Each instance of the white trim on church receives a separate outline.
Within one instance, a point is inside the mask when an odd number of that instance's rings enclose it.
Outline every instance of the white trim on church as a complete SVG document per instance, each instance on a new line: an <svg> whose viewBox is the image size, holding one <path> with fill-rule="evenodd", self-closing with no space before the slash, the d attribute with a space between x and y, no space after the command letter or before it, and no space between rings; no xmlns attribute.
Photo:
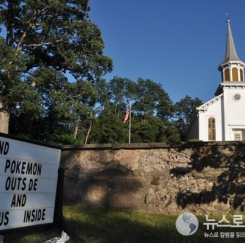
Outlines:
<svg viewBox="0 0 245 243"><path fill-rule="evenodd" d="M222 81L217 89L215 93L216 97L200 106L197 108L190 126L188 140L195 139L206 141L234 141L245 140L245 92L244 71L245 63L240 60L237 55L234 43L229 20L228 21L228 27L226 47L226 53L225 60L219 65L218 69L222 74Z"/></svg>

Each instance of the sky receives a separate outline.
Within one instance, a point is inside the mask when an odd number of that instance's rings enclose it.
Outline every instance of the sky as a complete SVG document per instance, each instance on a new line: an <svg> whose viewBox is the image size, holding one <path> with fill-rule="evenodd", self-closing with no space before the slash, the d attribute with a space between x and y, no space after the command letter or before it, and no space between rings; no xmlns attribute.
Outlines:
<svg viewBox="0 0 245 243"><path fill-rule="evenodd" d="M103 77L108 81L115 76L124 78L128 78L136 82L138 78L149 79L160 84L173 102L178 102L187 95L193 98L198 98L205 102L215 97L214 94L221 80L221 74L218 70L218 67L225 57L227 28L226 18L227 19L226 13L228 13L236 49L239 58L245 62L245 0L211 0L90 0L91 11L89 13L91 21L96 24L100 28L105 45L104 54L112 58L114 67L112 72Z"/></svg>

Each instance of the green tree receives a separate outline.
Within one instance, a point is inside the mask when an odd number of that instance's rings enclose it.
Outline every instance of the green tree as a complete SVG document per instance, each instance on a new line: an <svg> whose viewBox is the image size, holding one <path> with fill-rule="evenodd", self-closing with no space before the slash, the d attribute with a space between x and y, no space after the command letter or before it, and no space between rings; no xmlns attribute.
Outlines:
<svg viewBox="0 0 245 243"><path fill-rule="evenodd" d="M96 87L100 103L98 106L100 110L98 119L93 132L92 130L93 138L93 142L100 137L99 141L102 142L102 137L106 136L106 141L114 141L118 142L121 141L127 143L129 130L128 123L124 124L122 122L125 116L125 111L130 101L131 104L131 114L132 118L131 135L131 142L158 142L179 141L179 137L177 129L174 129L173 124L169 125L168 129L164 129L172 115L174 110L172 102L167 94L163 89L161 85L156 83L149 79L144 80L140 78L135 82L126 78L115 77L108 82L101 80L97 81ZM116 138L114 131L119 132L119 137ZM103 132L107 130L107 134ZM113 139L109 139L110 135ZM105 119L105 113L107 116ZM99 123L102 121L103 119L103 123Z"/></svg>
<svg viewBox="0 0 245 243"><path fill-rule="evenodd" d="M201 100L197 98L193 99L189 96L184 96L186 97L180 100L180 101L175 103L174 107L175 109L175 116L174 114L176 126L179 132L181 140L184 141L186 141L188 136L188 128L190 125L190 124L193 114L198 106L202 105L202 101Z"/></svg>
<svg viewBox="0 0 245 243"><path fill-rule="evenodd" d="M158 142L175 143L181 142L180 135L178 130L176 126L176 122L171 120L164 120L166 121L161 121L159 125L159 131L157 139Z"/></svg>
<svg viewBox="0 0 245 243"><path fill-rule="evenodd" d="M159 131L159 121L158 117L154 116L149 116L149 115L143 120L138 118L134 118L132 121L132 131L131 140L133 143L136 142L147 143L156 142Z"/></svg>
<svg viewBox="0 0 245 243"><path fill-rule="evenodd" d="M103 55L104 42L103 42L99 28L89 20L89 14L90 8L88 0L53 0L49 1L45 0L2 0L0 4L0 22L6 32L6 36L0 38L1 55L0 70L0 111L4 112L5 116L9 117L11 112L18 114L25 112L33 114L31 119L36 119L38 113L47 111L49 108L44 102L50 98L37 92L41 89L46 89L45 95L50 95L52 100L60 99L62 106L75 107L77 99L73 101L69 100L71 104L65 105L64 102L67 95L64 90L64 86L60 84L65 82L65 76L69 73L75 79L75 83L71 89L78 90L81 86L79 80L94 81L106 73L112 71L112 60L107 56ZM59 83L48 85L51 81L47 76L48 71L50 76L55 76ZM38 73L38 81L32 79ZM2 125L6 120L0 121L1 127L8 127ZM2 132L8 132L6 129Z"/></svg>
<svg viewBox="0 0 245 243"><path fill-rule="evenodd" d="M137 80L137 84L135 97L135 102L132 106L132 109L135 114L145 119L147 115L156 115L162 120L168 119L173 113L173 105L167 93L163 89L161 84L158 84L149 79L144 80L140 78Z"/></svg>
<svg viewBox="0 0 245 243"><path fill-rule="evenodd" d="M85 143L89 128L88 124L91 118L91 113L97 97L97 93L90 81L81 80L71 83L68 82L67 78L54 70L50 69L45 71L45 79L43 74L40 79L39 73L42 71L39 68L32 77L29 77L29 83L35 83L34 91L42 97L42 113L39 113L38 119L30 114L27 120L25 111L18 114L12 112L11 117L15 122L10 125L14 124L14 128L11 127L11 133L17 133L22 136L24 135L30 138L52 143L62 143L64 137L67 144L69 136L70 142L75 143L78 133L80 140ZM22 126L24 122L26 126Z"/></svg>
<svg viewBox="0 0 245 243"><path fill-rule="evenodd" d="M108 115L106 111L99 116L94 124L94 127L92 131L89 139L89 143L124 143L125 139L125 136L122 124L122 122L118 120L116 116L112 113Z"/></svg>

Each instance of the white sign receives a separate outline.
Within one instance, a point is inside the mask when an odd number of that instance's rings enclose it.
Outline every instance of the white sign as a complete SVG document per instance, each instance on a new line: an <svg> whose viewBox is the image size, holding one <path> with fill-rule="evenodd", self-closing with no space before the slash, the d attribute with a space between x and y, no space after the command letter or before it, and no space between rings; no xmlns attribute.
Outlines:
<svg viewBox="0 0 245 243"><path fill-rule="evenodd" d="M9 136L0 134L0 231L3 230L42 224L52 223L53 221L58 173L58 171L60 160L61 149L54 146L48 146L17 139L17 140Z"/></svg>

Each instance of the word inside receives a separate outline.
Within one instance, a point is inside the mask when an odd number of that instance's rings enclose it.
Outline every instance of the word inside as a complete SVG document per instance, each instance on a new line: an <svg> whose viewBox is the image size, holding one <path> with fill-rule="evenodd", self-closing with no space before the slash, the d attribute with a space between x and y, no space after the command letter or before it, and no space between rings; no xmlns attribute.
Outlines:
<svg viewBox="0 0 245 243"><path fill-rule="evenodd" d="M24 218L23 223L31 222L40 221L41 221L45 220L45 217L46 209L33 209L31 210L25 210L24 214Z"/></svg>

